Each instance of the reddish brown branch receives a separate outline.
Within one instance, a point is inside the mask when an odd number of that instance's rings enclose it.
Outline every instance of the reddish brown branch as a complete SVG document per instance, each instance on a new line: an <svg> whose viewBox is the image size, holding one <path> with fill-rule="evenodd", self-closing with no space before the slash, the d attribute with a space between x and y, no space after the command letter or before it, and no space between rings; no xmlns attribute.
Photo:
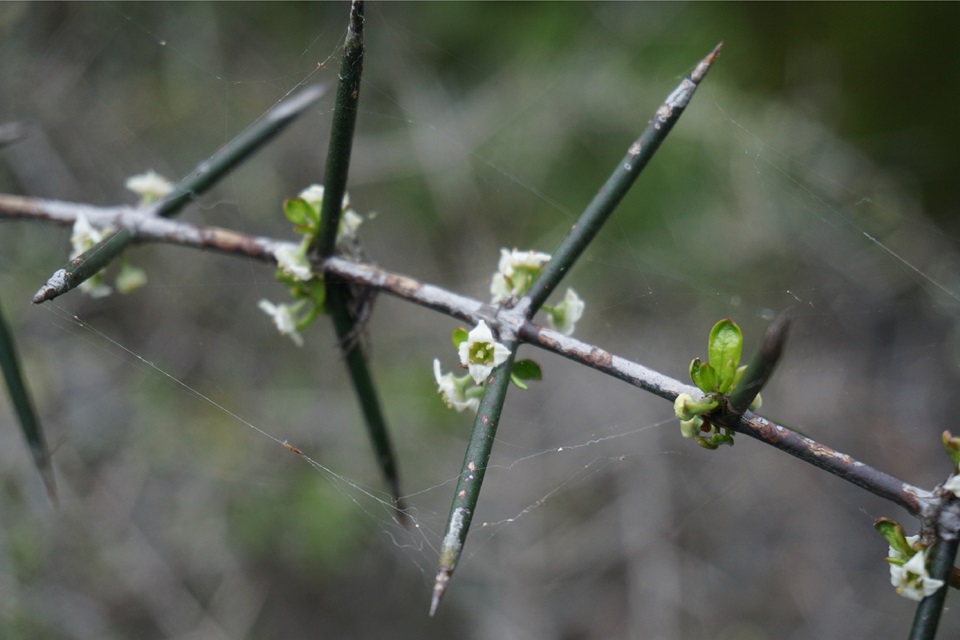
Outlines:
<svg viewBox="0 0 960 640"><path fill-rule="evenodd" d="M487 304L374 266L331 257L317 267L348 282L371 287L416 304L474 324L483 318L491 327L513 330L522 341L562 356L671 401L681 393L701 394L696 388L589 344L529 322L515 310L498 310ZM293 243L212 227L202 227L174 220L145 216L142 211L130 207L100 208L63 202L0 195L0 217L39 220L71 225L80 211L97 227L129 228L139 242L162 242L240 255L275 263L274 252ZM939 499L931 493L911 485L765 418L748 412L731 428L785 452L901 506L914 516L926 520L935 516Z"/></svg>

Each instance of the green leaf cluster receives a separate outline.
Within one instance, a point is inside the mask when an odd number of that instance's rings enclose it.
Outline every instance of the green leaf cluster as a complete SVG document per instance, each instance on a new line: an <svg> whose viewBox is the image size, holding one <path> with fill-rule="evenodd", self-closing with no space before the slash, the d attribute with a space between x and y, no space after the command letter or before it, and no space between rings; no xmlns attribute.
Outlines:
<svg viewBox="0 0 960 640"><path fill-rule="evenodd" d="M276 279L288 287L291 297L297 302L292 306L295 310L295 322L297 331L305 330L320 315L325 313L326 289L324 280L318 274L308 280L302 280L280 268L275 273ZM319 210L302 198L286 199L283 204L283 213L293 225L294 232L304 236L301 242L300 250L304 255L319 234L320 215Z"/></svg>
<svg viewBox="0 0 960 640"><path fill-rule="evenodd" d="M710 333L708 344L709 361L704 363L697 357L690 364L689 374L694 384L706 394L716 393L727 394L734 388L742 375L746 367L738 368L742 353L743 339L741 329L730 319L725 319L716 323Z"/></svg>
<svg viewBox="0 0 960 640"><path fill-rule="evenodd" d="M708 415L719 407L723 401L723 397L736 387L746 368L739 366L742 353L743 337L740 328L730 319L723 319L715 324L711 330L708 341L708 363L696 358L690 364L689 373L693 383L706 395L702 400L696 400L688 394L680 394L675 403L675 413L680 422L682 435L695 441L702 447L713 450L724 444L733 445L733 430L726 428L719 428L710 422Z"/></svg>

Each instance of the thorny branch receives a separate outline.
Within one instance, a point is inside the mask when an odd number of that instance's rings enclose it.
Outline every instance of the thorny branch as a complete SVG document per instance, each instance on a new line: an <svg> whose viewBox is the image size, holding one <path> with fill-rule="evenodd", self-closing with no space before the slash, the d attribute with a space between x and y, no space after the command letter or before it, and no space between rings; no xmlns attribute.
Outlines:
<svg viewBox="0 0 960 640"><path fill-rule="evenodd" d="M372 265L331 257L315 266L318 272L334 275L348 282L369 287L472 324L483 320L497 329L515 332L520 341L557 354L611 376L672 402L681 393L689 393L695 397L702 395L698 389L600 348L530 322L515 310L502 309ZM98 229L109 226L130 230L135 242L159 242L244 256L276 264L274 253L282 247L293 247L295 243L264 237L259 237L221 228L200 226L184 222L147 216L135 207L100 208L80 204L0 194L0 218L27 219L70 225L81 211ZM903 481L766 418L747 412L734 427L739 432L761 441L897 504L926 524L936 517L941 499L932 493Z"/></svg>

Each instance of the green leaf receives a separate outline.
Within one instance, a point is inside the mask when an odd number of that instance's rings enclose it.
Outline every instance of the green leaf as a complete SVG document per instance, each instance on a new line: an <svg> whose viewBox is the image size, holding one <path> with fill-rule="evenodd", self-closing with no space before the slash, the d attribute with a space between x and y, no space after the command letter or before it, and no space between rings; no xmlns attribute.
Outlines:
<svg viewBox="0 0 960 640"><path fill-rule="evenodd" d="M705 393L711 393L716 391L718 386L718 377L715 368L709 363L702 363L699 368L698 374L699 382L696 382L697 386Z"/></svg>
<svg viewBox="0 0 960 640"><path fill-rule="evenodd" d="M510 377L511 382L519 388L527 391L528 387L515 373L511 372Z"/></svg>
<svg viewBox="0 0 960 640"><path fill-rule="evenodd" d="M898 552L905 558L909 558L913 555L914 551L907 542L904 530L900 524L888 518L881 517L873 524L876 530L887 539L889 545Z"/></svg>
<svg viewBox="0 0 960 640"><path fill-rule="evenodd" d="M711 393L717 391L717 377L716 370L708 363L703 363L698 357L691 362L689 374L695 385L705 393Z"/></svg>
<svg viewBox="0 0 960 640"><path fill-rule="evenodd" d="M721 433L714 433L708 438L704 438L700 436L697 436L693 439L701 446L709 450L716 450L721 445L725 445L734 446L734 440L732 435L728 433Z"/></svg>
<svg viewBox="0 0 960 640"><path fill-rule="evenodd" d="M317 308L322 309L324 308L326 296L326 290L325 283L321 280L313 280L309 282L309 297Z"/></svg>
<svg viewBox="0 0 960 640"><path fill-rule="evenodd" d="M285 216L296 226L309 229L313 229L317 227L319 222L319 217L315 210L302 198L286 199L283 207Z"/></svg>
<svg viewBox="0 0 960 640"><path fill-rule="evenodd" d="M513 364L511 372L512 375L522 380L542 380L542 371L538 363L532 360L525 359L517 361Z"/></svg>
<svg viewBox="0 0 960 640"><path fill-rule="evenodd" d="M468 331L463 328L456 328L452 334L452 339L453 345L457 348L459 348L460 344L468 339Z"/></svg>
<svg viewBox="0 0 960 640"><path fill-rule="evenodd" d="M689 373L691 379L698 388L707 393L707 391L702 388L701 383L700 370L702 366L702 361L698 358L696 358L690 362Z"/></svg>
<svg viewBox="0 0 960 640"><path fill-rule="evenodd" d="M730 319L724 319L715 324L710 333L708 346L709 362L717 373L717 385L716 390L726 394L732 387L741 356L743 341L742 333L738 326Z"/></svg>

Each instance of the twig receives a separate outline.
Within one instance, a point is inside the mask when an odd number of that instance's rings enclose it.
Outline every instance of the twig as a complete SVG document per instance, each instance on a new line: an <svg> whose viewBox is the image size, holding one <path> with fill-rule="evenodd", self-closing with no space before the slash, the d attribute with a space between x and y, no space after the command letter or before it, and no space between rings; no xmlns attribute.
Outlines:
<svg viewBox="0 0 960 640"><path fill-rule="evenodd" d="M682 113L697 87L718 55L721 44L717 46L669 96L641 135L631 146L626 155L567 234L527 293L513 309L502 310L499 316L501 330L512 324L507 345L511 352L509 362L513 362L518 344L515 332L536 313L596 235L645 167ZM509 369L499 374L496 385L490 379L483 394L448 520L431 604L430 615L435 613L457 562L475 509L496 431L496 426L508 389Z"/></svg>
<svg viewBox="0 0 960 640"><path fill-rule="evenodd" d="M363 67L364 45L363 38L364 16L364 2L355 0L351 4L350 15L340 72L324 178L324 195L321 206L320 227L316 245L310 253L315 260L320 261L333 255L343 210L342 205L348 179ZM350 290L334 273L326 277L327 294L325 305L331 316L348 369L349 375L362 411L366 428L375 452L378 465L391 491L398 519L406 525L407 521L402 502L398 466L385 418L359 334L362 327L350 311Z"/></svg>
<svg viewBox="0 0 960 640"><path fill-rule="evenodd" d="M403 501L396 457L383 412L361 340L351 339L355 321L349 314L343 296L345 292L341 286L327 286L327 303L346 362L349 374L361 408L369 436L375 452L376 461L389 487L398 519L405 527L408 522Z"/></svg>
<svg viewBox="0 0 960 640"><path fill-rule="evenodd" d="M354 0L351 4L350 17L341 65L335 107L332 120L324 180L324 196L321 208L320 233L313 253L321 259L328 257L334 253L342 210L343 197L346 191L356 120L363 67L364 45L363 38L364 16L364 4L362 0Z"/></svg>
<svg viewBox="0 0 960 640"><path fill-rule="evenodd" d="M200 164L177 185L169 195L146 210L152 215L166 217L174 215L186 204L210 188L281 131L321 97L326 89L322 86L314 85L303 90L273 108L213 156ZM101 270L120 254L133 238L128 230L122 229L115 234L105 239L77 257L52 275L45 285L38 290L33 299L35 305L53 299L78 286Z"/></svg>
<svg viewBox="0 0 960 640"><path fill-rule="evenodd" d="M479 406L454 495L444 537L441 545L438 571L436 575L430 607L430 617L435 614L459 559L478 501L482 484L488 465L510 379L510 373L518 345L517 339L501 336L501 340L511 353L508 359L493 371L486 381L486 387Z"/></svg>
<svg viewBox="0 0 960 640"><path fill-rule="evenodd" d="M530 318L541 307L599 231L602 226L628 191L680 117L698 86L719 54L723 43L719 43L694 69L668 97L640 136L630 147L628 152L564 238L524 298L518 305Z"/></svg>
<svg viewBox="0 0 960 640"><path fill-rule="evenodd" d="M781 357L786 341L790 325L790 318L788 312L783 312L775 318L766 330L761 340L760 346L737 385L729 395L727 411L738 418L743 414L768 382Z"/></svg>
<svg viewBox="0 0 960 640"><path fill-rule="evenodd" d="M348 282L370 287L431 310L437 311L471 324L484 320L496 331L514 331L521 341L565 357L672 402L680 393L701 394L696 388L598 347L524 320L517 314L497 310L485 303L372 265L331 257L316 268ZM71 225L77 212L83 211L95 228L110 225L131 229L138 241L153 241L244 256L275 264L274 252L282 247L295 248L296 244L269 238L252 236L220 228L202 227L179 221L149 218L132 208L104 209L56 201L0 195L0 217L41 220ZM781 425L748 412L734 428L741 432L833 474L907 509L911 514L921 518L929 517L936 500L931 493L898 479Z"/></svg>
<svg viewBox="0 0 960 640"><path fill-rule="evenodd" d="M935 510L937 501L932 493L913 486L803 435L758 415L747 412L733 428L739 432L761 441L869 491L904 508L912 515L921 519L929 518Z"/></svg>
<svg viewBox="0 0 960 640"><path fill-rule="evenodd" d="M8 390L26 440L48 494L52 502L57 503L57 490L49 452L41 425L36 413L24 380L11 333L0 310L0 368L3 372Z"/></svg>

